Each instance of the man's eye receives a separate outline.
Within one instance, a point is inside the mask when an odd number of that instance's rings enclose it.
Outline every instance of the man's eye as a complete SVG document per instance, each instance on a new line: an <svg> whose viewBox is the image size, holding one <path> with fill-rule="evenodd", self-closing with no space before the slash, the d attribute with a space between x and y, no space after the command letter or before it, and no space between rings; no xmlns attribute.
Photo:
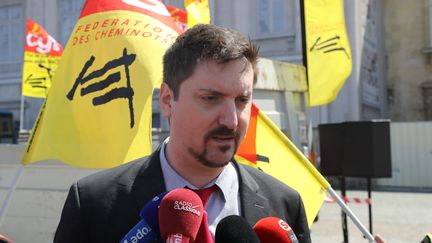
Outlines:
<svg viewBox="0 0 432 243"><path fill-rule="evenodd" d="M202 98L201 96L202 100L209 102L216 101L217 99L217 97L215 96L202 96Z"/></svg>
<svg viewBox="0 0 432 243"><path fill-rule="evenodd" d="M238 97L237 100L238 102L246 104L249 103L250 99L249 97Z"/></svg>

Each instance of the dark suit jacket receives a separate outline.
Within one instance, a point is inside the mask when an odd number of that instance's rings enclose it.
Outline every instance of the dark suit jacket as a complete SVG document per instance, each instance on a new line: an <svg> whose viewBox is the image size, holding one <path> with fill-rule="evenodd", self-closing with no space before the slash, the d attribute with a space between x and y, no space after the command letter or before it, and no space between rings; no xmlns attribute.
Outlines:
<svg viewBox="0 0 432 243"><path fill-rule="evenodd" d="M144 158L110 169L102 171L79 180L72 185L66 200L58 227L55 234L54 243L108 242L118 243L140 219L139 214L142 207L155 196L166 191L159 159L159 149L149 157ZM235 163L239 178L239 185L242 215L252 227L259 220L264 217L273 216L284 219L292 228L301 242L310 242L310 234L302 201L298 193L272 177L251 167Z"/></svg>

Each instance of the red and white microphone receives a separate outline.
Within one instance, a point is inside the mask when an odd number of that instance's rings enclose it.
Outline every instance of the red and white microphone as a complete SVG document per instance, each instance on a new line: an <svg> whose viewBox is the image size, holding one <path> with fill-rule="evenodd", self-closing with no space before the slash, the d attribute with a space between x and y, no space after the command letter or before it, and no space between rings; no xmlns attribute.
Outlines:
<svg viewBox="0 0 432 243"><path fill-rule="evenodd" d="M299 243L298 239L292 229L287 222L279 218L275 217L267 217L260 220L255 224L253 228L259 239L261 243Z"/></svg>
<svg viewBox="0 0 432 243"><path fill-rule="evenodd" d="M175 189L167 193L161 201L159 211L159 222L161 237L167 243L187 243L195 241L199 229L202 221L204 208L200 197L193 191L186 189L182 189Z"/></svg>

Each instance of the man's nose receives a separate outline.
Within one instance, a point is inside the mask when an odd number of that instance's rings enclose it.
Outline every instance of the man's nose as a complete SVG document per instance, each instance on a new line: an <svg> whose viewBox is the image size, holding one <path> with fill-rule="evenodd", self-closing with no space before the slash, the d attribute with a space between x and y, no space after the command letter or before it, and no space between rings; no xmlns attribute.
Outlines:
<svg viewBox="0 0 432 243"><path fill-rule="evenodd" d="M235 130L236 130L238 123L238 119L237 108L235 102L227 102L223 107L220 112L219 119L219 125L222 125L230 129Z"/></svg>

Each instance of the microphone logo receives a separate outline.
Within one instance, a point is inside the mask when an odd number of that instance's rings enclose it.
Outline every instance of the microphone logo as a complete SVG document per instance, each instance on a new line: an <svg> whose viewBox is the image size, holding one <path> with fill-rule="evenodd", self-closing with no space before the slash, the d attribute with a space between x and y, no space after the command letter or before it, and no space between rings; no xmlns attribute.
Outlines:
<svg viewBox="0 0 432 243"><path fill-rule="evenodd" d="M136 234L131 236L130 239L126 239L122 242L124 243L128 243L130 242L132 243L139 242L139 240L143 239L145 236L151 232L151 228L147 227L143 227L138 229Z"/></svg>
<svg viewBox="0 0 432 243"><path fill-rule="evenodd" d="M183 237L184 236L180 233L176 233L175 235L174 233L172 240L171 238L169 243L182 243Z"/></svg>
<svg viewBox="0 0 432 243"><path fill-rule="evenodd" d="M287 223L283 220L281 218L278 222L278 225L284 230L290 232L288 231L292 231L291 227L287 224L289 223Z"/></svg>
<svg viewBox="0 0 432 243"><path fill-rule="evenodd" d="M190 212L198 216L199 217L201 213L201 212L196 209L199 205L193 206L192 203L184 201L175 201L174 204L174 210L178 210L183 211Z"/></svg>

